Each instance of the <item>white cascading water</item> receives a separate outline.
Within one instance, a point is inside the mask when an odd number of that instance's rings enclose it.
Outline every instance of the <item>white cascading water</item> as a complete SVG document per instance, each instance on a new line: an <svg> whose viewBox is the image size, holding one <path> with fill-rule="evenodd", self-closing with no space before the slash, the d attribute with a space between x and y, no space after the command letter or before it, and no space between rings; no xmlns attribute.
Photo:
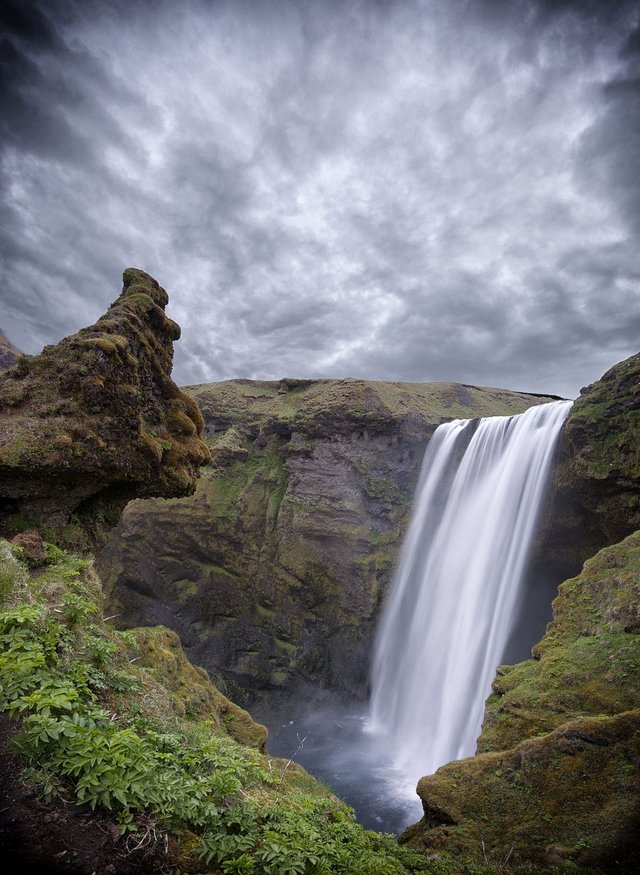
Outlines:
<svg viewBox="0 0 640 875"><path fill-rule="evenodd" d="M485 700L517 614L525 564L555 442L572 402L560 401L533 407L521 415L452 422L438 427L426 449L411 520L377 635L373 664L370 729L387 739L395 754L394 765L411 782L450 761L473 755L482 720ZM463 454L454 473L453 463Z"/></svg>

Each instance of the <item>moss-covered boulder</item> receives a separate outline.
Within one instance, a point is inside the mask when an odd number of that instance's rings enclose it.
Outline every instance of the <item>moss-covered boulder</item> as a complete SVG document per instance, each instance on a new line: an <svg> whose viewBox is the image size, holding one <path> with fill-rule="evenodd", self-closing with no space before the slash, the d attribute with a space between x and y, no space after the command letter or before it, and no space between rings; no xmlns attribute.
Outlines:
<svg viewBox="0 0 640 875"><path fill-rule="evenodd" d="M165 627L158 626L131 629L131 633L135 638L135 648L140 667L147 669L171 696L175 713L181 717L188 716L211 721L216 729L228 735L242 745L247 745L264 751L268 732L265 727L253 721L248 712L233 703L212 684L206 670L191 664L187 658L177 635Z"/></svg>
<svg viewBox="0 0 640 875"><path fill-rule="evenodd" d="M545 873L634 873L640 870L640 709L607 718L589 718L566 723L554 732L525 741L508 751L484 754L440 768L435 775L422 778L417 786L425 814L421 821L404 832L400 840L429 854L442 850L464 857L473 856L479 865L486 862L500 872Z"/></svg>
<svg viewBox="0 0 640 875"><path fill-rule="evenodd" d="M242 704L274 703L293 694L365 698L367 689L370 648L381 598L388 584L408 517L415 484L427 440L440 423L453 418L515 413L548 399L500 390L446 383L426 384L372 382L359 380L286 380L270 382L235 380L188 389L201 408L212 457L192 498L166 502L137 501L129 505L99 560L113 610L129 625L162 623L176 630L192 658L207 667Z"/></svg>
<svg viewBox="0 0 640 875"><path fill-rule="evenodd" d="M580 575L562 584L553 606L554 616L543 639L533 650L534 658L513 666L501 666L493 683L493 694L487 703L479 751L506 750L523 739L555 729L570 720L588 716L611 716L640 706L640 532L636 532L619 544L602 550L586 563Z"/></svg>
<svg viewBox="0 0 640 875"><path fill-rule="evenodd" d="M574 863L587 871L609 870L631 872L640 867L640 565L640 531L618 544L604 549L586 564L581 575L562 584L554 606L554 618L541 642L534 649L534 658L513 667L500 667L487 708L477 756L445 766L419 782L418 789L426 817L403 835L412 845L474 854L479 862L487 852L493 863L531 864L573 872Z"/></svg>
<svg viewBox="0 0 640 875"><path fill-rule="evenodd" d="M126 269L122 294L96 324L47 348L38 356L22 356L11 370L0 376L0 528L6 535L32 526L45 531L50 539L58 537L73 543L89 535L89 541L100 542L105 529L116 522L122 508L130 498L149 495L174 496L193 492L198 468L209 459L208 449L199 437L203 423L197 404L171 381L173 342L180 337L180 329L164 312L169 297L153 278L139 270Z"/></svg>

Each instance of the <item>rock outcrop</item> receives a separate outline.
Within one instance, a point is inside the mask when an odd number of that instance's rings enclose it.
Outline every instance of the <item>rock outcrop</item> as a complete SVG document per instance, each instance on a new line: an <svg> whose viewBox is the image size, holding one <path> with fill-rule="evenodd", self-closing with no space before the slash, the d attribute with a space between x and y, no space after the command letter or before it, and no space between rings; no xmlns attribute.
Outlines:
<svg viewBox="0 0 640 875"><path fill-rule="evenodd" d="M14 366L21 354L19 350L0 332L0 371L4 371Z"/></svg>
<svg viewBox="0 0 640 875"><path fill-rule="evenodd" d="M581 394L574 404L564 431L564 453L557 474L558 491L572 499L583 508L597 524L606 543L615 543L640 527L640 352L608 370L599 381L581 390Z"/></svg>
<svg viewBox="0 0 640 875"><path fill-rule="evenodd" d="M581 575L562 584L554 609L554 619L534 653L534 658L513 667L500 667L488 704L477 756L445 766L419 782L418 789L424 808L424 819L407 830L401 839L418 848L446 850L488 860L492 865L539 866L541 871L597 871L636 872L640 866L640 628L640 531L618 544L604 549L586 564Z"/></svg>
<svg viewBox="0 0 640 875"><path fill-rule="evenodd" d="M137 501L128 506L99 561L109 591L110 607L132 625L161 623L177 630L192 659L204 665L244 705L276 704L280 695L317 695L321 689L336 697L363 698L366 694L370 648L381 596L390 580L426 442L437 425L449 419L520 412L549 398L455 384L414 384L337 380L261 382L237 380L189 389L201 408L214 464L205 470L194 497L171 502Z"/></svg>
<svg viewBox="0 0 640 875"><path fill-rule="evenodd" d="M197 404L171 381L173 342L180 337L180 327L164 314L168 296L155 280L140 270L127 269L122 294L96 324L47 348L38 356L22 356L11 370L0 376L0 532L9 535L34 526L53 540L82 548L100 543L106 530L116 522L125 503L135 497L155 495L170 497L194 492L197 469L210 458L208 449L199 437L203 423Z"/></svg>
<svg viewBox="0 0 640 875"><path fill-rule="evenodd" d="M575 401L560 438L546 504L542 513L535 552L535 561L562 571L561 579L575 575L584 561L606 545L617 542L640 527L640 354L636 354L608 370L599 381L582 389L579 398Z"/></svg>

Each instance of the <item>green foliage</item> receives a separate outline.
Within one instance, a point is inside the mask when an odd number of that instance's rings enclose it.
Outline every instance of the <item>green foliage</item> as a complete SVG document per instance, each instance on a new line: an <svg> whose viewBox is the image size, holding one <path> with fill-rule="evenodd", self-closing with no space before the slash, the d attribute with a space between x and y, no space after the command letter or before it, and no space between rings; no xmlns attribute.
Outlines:
<svg viewBox="0 0 640 875"><path fill-rule="evenodd" d="M304 791L294 788L301 777L285 773L255 749L243 747L205 721L167 716L157 702L171 699L150 670L131 665L130 654L137 641L135 634L115 632L99 619L101 597L86 562L56 549L49 549L49 571L30 580L30 601L0 613L0 708L22 724L16 743L29 765L24 774L48 799L72 793L78 802L112 812L121 832L137 831L140 817L150 817L163 830L196 834L202 866L233 875L400 875L411 872L447 873L415 853L399 847L392 837L379 836L356 825L351 811L307 777Z"/></svg>
<svg viewBox="0 0 640 875"><path fill-rule="evenodd" d="M22 548L5 542L0 542L0 607L9 605L19 593L24 591L28 577L26 569L19 561L23 552Z"/></svg>
<svg viewBox="0 0 640 875"><path fill-rule="evenodd" d="M65 560L65 553L59 548L56 545L44 542L47 563L53 565L60 563Z"/></svg>

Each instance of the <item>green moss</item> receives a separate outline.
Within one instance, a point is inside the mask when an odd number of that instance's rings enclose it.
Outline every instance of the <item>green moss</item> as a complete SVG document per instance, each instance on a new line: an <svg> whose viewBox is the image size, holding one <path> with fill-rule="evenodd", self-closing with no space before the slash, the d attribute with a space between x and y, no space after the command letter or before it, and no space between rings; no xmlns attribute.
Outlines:
<svg viewBox="0 0 640 875"><path fill-rule="evenodd" d="M541 732L549 731L572 719L601 714L610 716L640 705L640 584L640 533L636 533L619 544L606 548L586 563L581 575L562 584L554 604L554 617L543 640L533 649L537 658L512 667L503 667L493 684L494 696L488 701L482 735L479 741L479 750L508 749L521 740Z"/></svg>
<svg viewBox="0 0 640 875"><path fill-rule="evenodd" d="M197 467L209 460L208 450L197 434L203 422L194 402L171 381L172 343L180 333L175 325L165 317L166 294L152 278L140 271L126 272L123 294L98 322L21 363L19 367L0 376L0 430L3 434L0 463L11 483L11 493L17 513L27 511L39 528L51 526L59 538L72 513L81 516L88 538L96 544L104 538L104 529L97 525L98 515L113 511L118 496L121 509L129 499L154 494L168 497L193 492ZM0 512L0 531L8 532L8 512ZM170 450L164 443L171 437Z"/></svg>
<svg viewBox="0 0 640 875"><path fill-rule="evenodd" d="M121 335L103 334L91 336L86 337L81 336L74 342L80 345L95 347L111 355L120 352L126 351L128 344L128 340Z"/></svg>
<svg viewBox="0 0 640 875"><path fill-rule="evenodd" d="M249 507L264 501L269 505L269 517L277 515L286 483L286 474L282 458L272 445L264 450L248 450L246 461L236 461L207 478L206 488L208 504L214 516L235 517L238 513L240 507Z"/></svg>
<svg viewBox="0 0 640 875"><path fill-rule="evenodd" d="M409 843L472 855L499 867L509 857L508 871L521 872L596 873L617 859L623 872L629 853L635 854L637 835L634 824L637 814L638 776L626 767L635 757L640 720L640 711L632 711L609 718L576 720L545 736L526 741L507 752L482 754L441 768L436 774L422 779L417 788L425 806L425 819L403 835Z"/></svg>
<svg viewBox="0 0 640 875"><path fill-rule="evenodd" d="M190 436L195 435L197 431L195 423L183 411L175 410L168 415L167 426L172 433L183 434Z"/></svg>
<svg viewBox="0 0 640 875"><path fill-rule="evenodd" d="M558 480L560 487L586 507L596 518L600 527L610 541L616 541L640 527L640 507L637 502L640 477L640 418L637 407L638 387L640 383L640 353L612 367L600 380L583 390L573 406L565 426L565 440L569 450L559 469Z"/></svg>

